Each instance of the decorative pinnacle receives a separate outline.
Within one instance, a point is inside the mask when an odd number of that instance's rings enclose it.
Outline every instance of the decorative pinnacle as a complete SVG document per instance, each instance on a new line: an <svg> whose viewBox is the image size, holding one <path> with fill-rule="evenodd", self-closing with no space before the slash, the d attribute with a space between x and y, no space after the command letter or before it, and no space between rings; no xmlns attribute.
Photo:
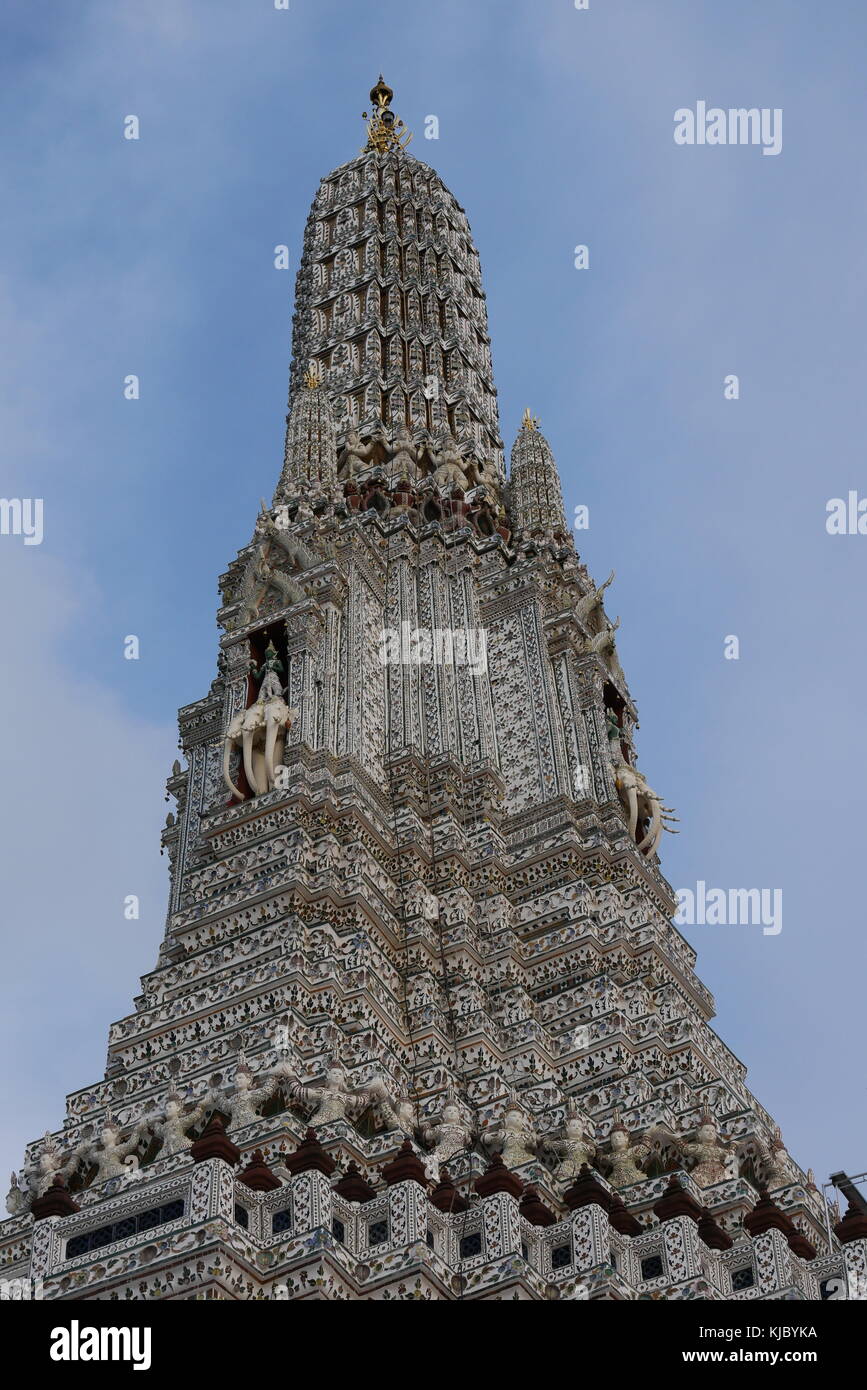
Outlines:
<svg viewBox="0 0 867 1390"><path fill-rule="evenodd" d="M372 150L378 153L386 153L391 150L405 148L412 139L412 134L390 108L393 92L380 74L377 82L370 92L372 110L369 116L367 112L362 113L364 120L369 122L367 143L362 152Z"/></svg>
<svg viewBox="0 0 867 1390"><path fill-rule="evenodd" d="M531 415L529 407L526 407L522 419L522 426L532 431L538 430L539 422L539 418Z"/></svg>

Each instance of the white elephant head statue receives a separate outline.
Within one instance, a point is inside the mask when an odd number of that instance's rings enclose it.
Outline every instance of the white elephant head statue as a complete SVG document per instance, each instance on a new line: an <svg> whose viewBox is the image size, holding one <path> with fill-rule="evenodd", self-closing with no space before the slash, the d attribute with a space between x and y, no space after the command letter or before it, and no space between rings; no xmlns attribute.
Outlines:
<svg viewBox="0 0 867 1390"><path fill-rule="evenodd" d="M240 801L246 799L244 794L232 781L230 764L233 748L240 746L246 778L253 795L260 795L274 788L276 781L276 767L282 764L286 728L291 727L299 711L289 708L281 696L273 695L265 699L259 699L251 706L233 717L226 731L223 754L223 774L226 785Z"/></svg>
<svg viewBox="0 0 867 1390"><path fill-rule="evenodd" d="M619 797L627 816L630 835L637 841L639 852L649 857L657 852L663 829L675 833L667 822L676 818L671 815L670 809L662 805L661 800L650 787L642 773L621 758L613 762L615 782ZM639 840L639 829L648 820L649 826Z"/></svg>

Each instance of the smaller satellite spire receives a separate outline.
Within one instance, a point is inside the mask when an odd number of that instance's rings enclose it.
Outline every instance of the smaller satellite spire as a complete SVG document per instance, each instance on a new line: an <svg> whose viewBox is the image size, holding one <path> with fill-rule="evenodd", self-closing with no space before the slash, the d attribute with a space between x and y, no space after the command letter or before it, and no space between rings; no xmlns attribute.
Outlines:
<svg viewBox="0 0 867 1390"><path fill-rule="evenodd" d="M292 400L287 422L283 469L274 496L273 506L281 505L290 497L301 495L331 495L337 484L337 450L333 417L327 392L324 387L315 363L311 362Z"/></svg>
<svg viewBox="0 0 867 1390"><path fill-rule="evenodd" d="M526 409L512 452L510 477L512 514L516 531L526 539L543 537L563 540L569 533L566 522L559 476L550 446L539 428L539 421Z"/></svg>
<svg viewBox="0 0 867 1390"><path fill-rule="evenodd" d="M394 92L384 81L381 72L378 80L370 92L370 98L372 109L370 115L366 112L362 113L364 120L368 122L368 142L361 152L372 151L379 153L386 153L392 150L404 149L412 139L412 133L407 130L403 122L390 108Z"/></svg>

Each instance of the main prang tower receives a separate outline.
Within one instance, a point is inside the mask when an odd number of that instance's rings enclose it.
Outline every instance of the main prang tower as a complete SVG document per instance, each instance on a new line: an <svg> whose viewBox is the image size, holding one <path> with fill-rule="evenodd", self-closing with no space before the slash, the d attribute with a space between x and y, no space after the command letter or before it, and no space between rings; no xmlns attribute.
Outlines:
<svg viewBox="0 0 867 1390"><path fill-rule="evenodd" d="M406 153L407 135L381 77L372 91L365 150L321 181L307 224L297 285L285 454L272 504L221 580L219 671L206 697L179 711L182 749L167 786L178 804L162 835L172 869L166 937L131 1015L111 1027L105 1079L68 1097L65 1124L29 1147L0 1237L7 1278L37 1281L42 1297L58 1299L453 1299L818 1298L830 1278L866 1294L867 1222L827 1213L814 1184L785 1151L779 1129L746 1087L745 1069L709 1027L714 1003L694 972L695 954L670 922L676 906L656 856L670 814L636 765L635 716L604 599L575 551L551 447L528 411L505 468L478 255L463 211L432 170Z"/></svg>

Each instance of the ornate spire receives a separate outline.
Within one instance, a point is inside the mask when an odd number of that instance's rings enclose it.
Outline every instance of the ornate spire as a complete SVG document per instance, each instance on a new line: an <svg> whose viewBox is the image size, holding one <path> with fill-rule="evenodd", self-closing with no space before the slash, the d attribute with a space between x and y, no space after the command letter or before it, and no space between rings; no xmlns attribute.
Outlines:
<svg viewBox="0 0 867 1390"><path fill-rule="evenodd" d="M563 539L568 533L558 472L550 447L538 427L538 418L531 416L529 407L524 414L521 427L512 450L511 463L511 495L512 515L516 530L525 540L533 537Z"/></svg>
<svg viewBox="0 0 867 1390"><path fill-rule="evenodd" d="M323 178L307 221L296 291L290 397L295 401L312 367L329 396L339 451L354 429L365 443L405 425L416 449L433 446L442 426L451 431L464 458L474 457L478 480L500 486L505 473L479 258L464 210L432 169L403 150L407 134L391 109L391 90L382 80L372 89L367 146L357 157Z"/></svg>
<svg viewBox="0 0 867 1390"><path fill-rule="evenodd" d="M381 72L378 81L370 91L371 113L363 112L363 119L368 122L368 138L362 152L371 151L381 154L394 150L406 148L412 138L412 134L390 108L394 91L384 82Z"/></svg>
<svg viewBox="0 0 867 1390"><path fill-rule="evenodd" d="M240 1247L256 1276L226 1280L225 1297L307 1298L321 1276L323 1227L341 1256L346 1298L403 1297L408 1248L420 1276L447 1298L581 1298L663 1297L741 1296L819 1298L819 1282L801 1264L822 1249L822 1278L852 1276L867 1233L867 1219L853 1212L830 1233L824 1200L770 1137L771 1119L747 1089L742 1066L716 1038L692 953L665 917L675 898L653 861L666 811L634 764L635 719L603 599L570 545L556 464L536 418L526 410L512 454L511 489L520 554L513 549L478 258L464 212L432 170L408 153L376 143L323 179L308 221L297 288L285 461L272 516L264 505L252 537L222 578L220 658L208 694L179 711L187 771L176 762L167 786L177 798L166 939L130 1015L112 1028L105 1081L72 1094L61 1134L30 1145L0 1239L0 1266L38 1270L48 1298L63 1298L72 1276L79 1297L160 1298L169 1286L206 1299ZM744 1227L774 1245L758 1276L735 1222L744 1204L736 1160L748 1152L764 1158L763 1184L785 1178L785 1213L763 1196ZM678 1216L688 1222L684 1260L613 1260L611 1244ZM189 1216L207 1218L213 1259L189 1259ZM587 1237L544 1242L565 1205L587 1225ZM81 1214L59 1242L43 1224L76 1210L63 1181L83 1194ZM434 1211L468 1214L429 1250L425 1238ZM705 1096L737 1122L737 1144L706 1121ZM371 132L387 133L391 90L379 84ZM135 1176L133 1235L116 1194ZM131 1248L121 1269L104 1255L120 1237ZM311 1116L303 1142L286 1154L301 1112ZM690 1171L666 1186L668 1157ZM629 942L642 954L635 972L622 957ZM539 985L543 951L545 1007L533 1008Z"/></svg>
<svg viewBox="0 0 867 1390"><path fill-rule="evenodd" d="M294 396L287 424L283 470L274 495L275 506L294 496L314 497L332 494L337 482L337 450L334 425L328 394L322 386L315 368L310 366L303 378L301 388Z"/></svg>

